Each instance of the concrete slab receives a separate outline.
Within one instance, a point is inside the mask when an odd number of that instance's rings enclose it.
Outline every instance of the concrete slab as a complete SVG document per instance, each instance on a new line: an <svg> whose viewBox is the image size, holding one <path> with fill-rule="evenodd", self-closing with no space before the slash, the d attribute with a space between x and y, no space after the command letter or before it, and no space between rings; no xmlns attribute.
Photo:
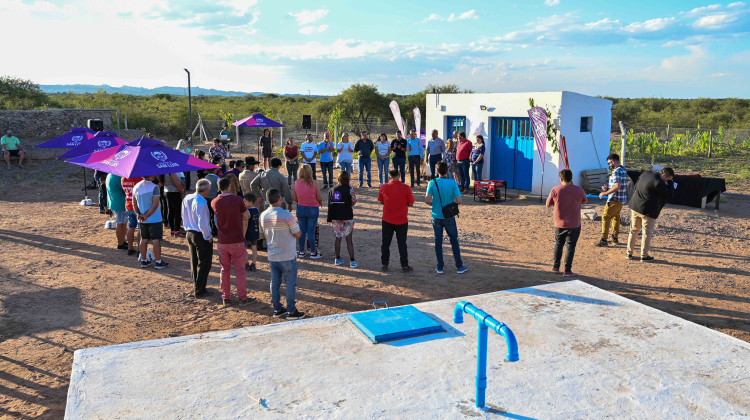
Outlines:
<svg viewBox="0 0 750 420"><path fill-rule="evenodd" d="M228 331L79 350L75 352L66 412L66 419L115 418L463 418L469 416L500 418L736 418L750 416L750 344L648 307L578 281L573 281L414 305L444 325L447 332L381 344L372 344L346 320L346 314ZM510 326L518 339L520 362L505 362L505 340L490 331L489 342L487 402L490 412L474 410L477 322L467 315L463 324L452 324L453 307L460 300L467 300Z"/></svg>

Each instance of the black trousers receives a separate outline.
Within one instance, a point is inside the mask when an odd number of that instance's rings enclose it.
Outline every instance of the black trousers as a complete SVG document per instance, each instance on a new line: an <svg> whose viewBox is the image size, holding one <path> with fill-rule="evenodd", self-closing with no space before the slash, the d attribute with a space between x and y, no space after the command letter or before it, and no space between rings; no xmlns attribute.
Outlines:
<svg viewBox="0 0 750 420"><path fill-rule="evenodd" d="M181 212L182 194L178 191L170 191L166 193L167 209L167 218L169 226L172 231L177 231L181 229L182 219Z"/></svg>
<svg viewBox="0 0 750 420"><path fill-rule="evenodd" d="M205 291L209 274L211 270L213 253L213 244L204 239L202 233L193 230L189 230L186 235L189 249L191 266L191 276L195 285L195 292L199 293Z"/></svg>
<svg viewBox="0 0 750 420"><path fill-rule="evenodd" d="M106 180L102 179L98 181L99 183L99 197L98 195L99 209L103 211L105 207L108 207L108 195L105 181Z"/></svg>
<svg viewBox="0 0 750 420"><path fill-rule="evenodd" d="M412 156L408 156L410 178L410 182L412 187L414 186L416 180L417 185L421 185L421 163L422 159L418 156ZM415 170L416 172L416 179L415 176Z"/></svg>
<svg viewBox="0 0 750 420"><path fill-rule="evenodd" d="M218 232L216 224L215 215L214 211L212 207L212 202L213 198L207 198L207 204L210 216L210 224L211 228L212 236L216 237Z"/></svg>
<svg viewBox="0 0 750 420"><path fill-rule="evenodd" d="M381 263L385 266L389 265L390 255L390 245L392 241L393 235L395 232L397 241L400 258L400 263L402 267L408 267L408 256L406 238L407 240L408 223L397 225L382 221L382 234L381 257Z"/></svg>
<svg viewBox="0 0 750 420"><path fill-rule="evenodd" d="M438 178L438 174L436 172L436 164L442 160L442 156L441 154L438 154L434 155L430 155L429 158L429 165L431 173L431 179L435 179Z"/></svg>
<svg viewBox="0 0 750 420"><path fill-rule="evenodd" d="M574 258L576 245L579 238L581 227L569 229L563 228L555 228L555 237L554 258L553 267L559 268L563 252L563 246L567 244L565 255L564 271L568 272L571 271L573 259Z"/></svg>

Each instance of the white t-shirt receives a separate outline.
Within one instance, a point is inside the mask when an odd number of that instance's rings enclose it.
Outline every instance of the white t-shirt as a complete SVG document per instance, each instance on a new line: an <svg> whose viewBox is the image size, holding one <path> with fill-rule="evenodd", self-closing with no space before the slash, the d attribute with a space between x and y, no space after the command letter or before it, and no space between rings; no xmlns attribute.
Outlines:
<svg viewBox="0 0 750 420"><path fill-rule="evenodd" d="M353 160L354 145L350 142L346 143L341 142L336 146L338 151L338 162L352 162Z"/></svg>
<svg viewBox="0 0 750 420"><path fill-rule="evenodd" d="M377 152L380 155L387 155L389 149L391 145L389 141L387 141L384 143L378 141L375 143Z"/></svg>
<svg viewBox="0 0 750 420"><path fill-rule="evenodd" d="M301 160L300 163L316 163L315 159L310 160L305 160L313 157L318 148L314 142L307 142L307 141L299 145L300 151L305 159Z"/></svg>

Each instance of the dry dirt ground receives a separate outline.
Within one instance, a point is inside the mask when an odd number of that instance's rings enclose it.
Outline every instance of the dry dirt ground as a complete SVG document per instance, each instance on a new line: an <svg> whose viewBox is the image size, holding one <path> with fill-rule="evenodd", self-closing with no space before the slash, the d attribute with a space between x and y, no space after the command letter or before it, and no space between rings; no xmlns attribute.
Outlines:
<svg viewBox="0 0 750 420"><path fill-rule="evenodd" d="M203 301L190 297L189 261L185 239L168 239L163 246L163 256L172 265L168 270L140 269L135 258L115 249L114 231L103 229L105 218L95 207L80 207L80 171L58 162L31 162L25 171L0 169L0 417L27 418L61 418L64 412L73 353L76 349L280 322L270 316L269 271L262 252L258 271L249 275L248 289L259 302L243 307L221 307L218 293ZM513 198L501 204L481 204L466 200L458 223L462 253L470 270L464 275L456 274L446 241L446 275L436 275L432 230L422 188L415 191L418 201L409 213L409 260L415 271L406 275L396 270L398 254L394 239L391 272L380 273L380 206L376 201L377 189L358 189L359 201L355 209L356 227L354 239L359 268L333 267L333 234L329 225L320 226L322 259L301 261L298 285L298 308L315 317L371 308L371 301L385 300L393 306L543 284L564 280L550 273L553 241L551 213L534 198ZM734 194L724 196L720 212L668 205L660 217L653 250L656 262L626 261L624 246L601 249L588 245L598 237L600 222L585 221L574 266L580 280L750 342L750 299L748 263L750 259L750 196ZM218 292L219 260L215 257L209 286ZM213 362L208 360L196 366L185 365L185 369L204 369ZM601 205L588 205L600 211Z"/></svg>

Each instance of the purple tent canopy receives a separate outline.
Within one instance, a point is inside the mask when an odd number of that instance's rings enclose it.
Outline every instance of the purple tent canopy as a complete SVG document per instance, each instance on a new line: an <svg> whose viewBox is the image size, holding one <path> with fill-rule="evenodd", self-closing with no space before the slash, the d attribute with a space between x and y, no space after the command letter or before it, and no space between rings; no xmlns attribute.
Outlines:
<svg viewBox="0 0 750 420"><path fill-rule="evenodd" d="M119 146L81 156L68 160L70 163L128 178L149 176L204 169L213 169L218 167L205 161L162 145L146 146L133 146L129 144Z"/></svg>
<svg viewBox="0 0 750 420"><path fill-rule="evenodd" d="M39 148L62 148L71 149L81 144L85 140L93 136L95 132L89 128L83 127L76 127L69 132L45 142L35 146Z"/></svg>
<svg viewBox="0 0 750 420"><path fill-rule="evenodd" d="M115 132L97 132L94 136L87 139L82 142L77 146L58 157L58 159L68 159L88 154L121 145L126 144L126 141L116 136Z"/></svg>
<svg viewBox="0 0 750 420"><path fill-rule="evenodd" d="M164 143L162 141L142 136L135 140L128 143L128 145L133 146L149 147L158 146L164 146Z"/></svg>
<svg viewBox="0 0 750 420"><path fill-rule="evenodd" d="M260 113L256 113L244 119L232 123L233 126L242 127L284 127L284 125L269 118Z"/></svg>

